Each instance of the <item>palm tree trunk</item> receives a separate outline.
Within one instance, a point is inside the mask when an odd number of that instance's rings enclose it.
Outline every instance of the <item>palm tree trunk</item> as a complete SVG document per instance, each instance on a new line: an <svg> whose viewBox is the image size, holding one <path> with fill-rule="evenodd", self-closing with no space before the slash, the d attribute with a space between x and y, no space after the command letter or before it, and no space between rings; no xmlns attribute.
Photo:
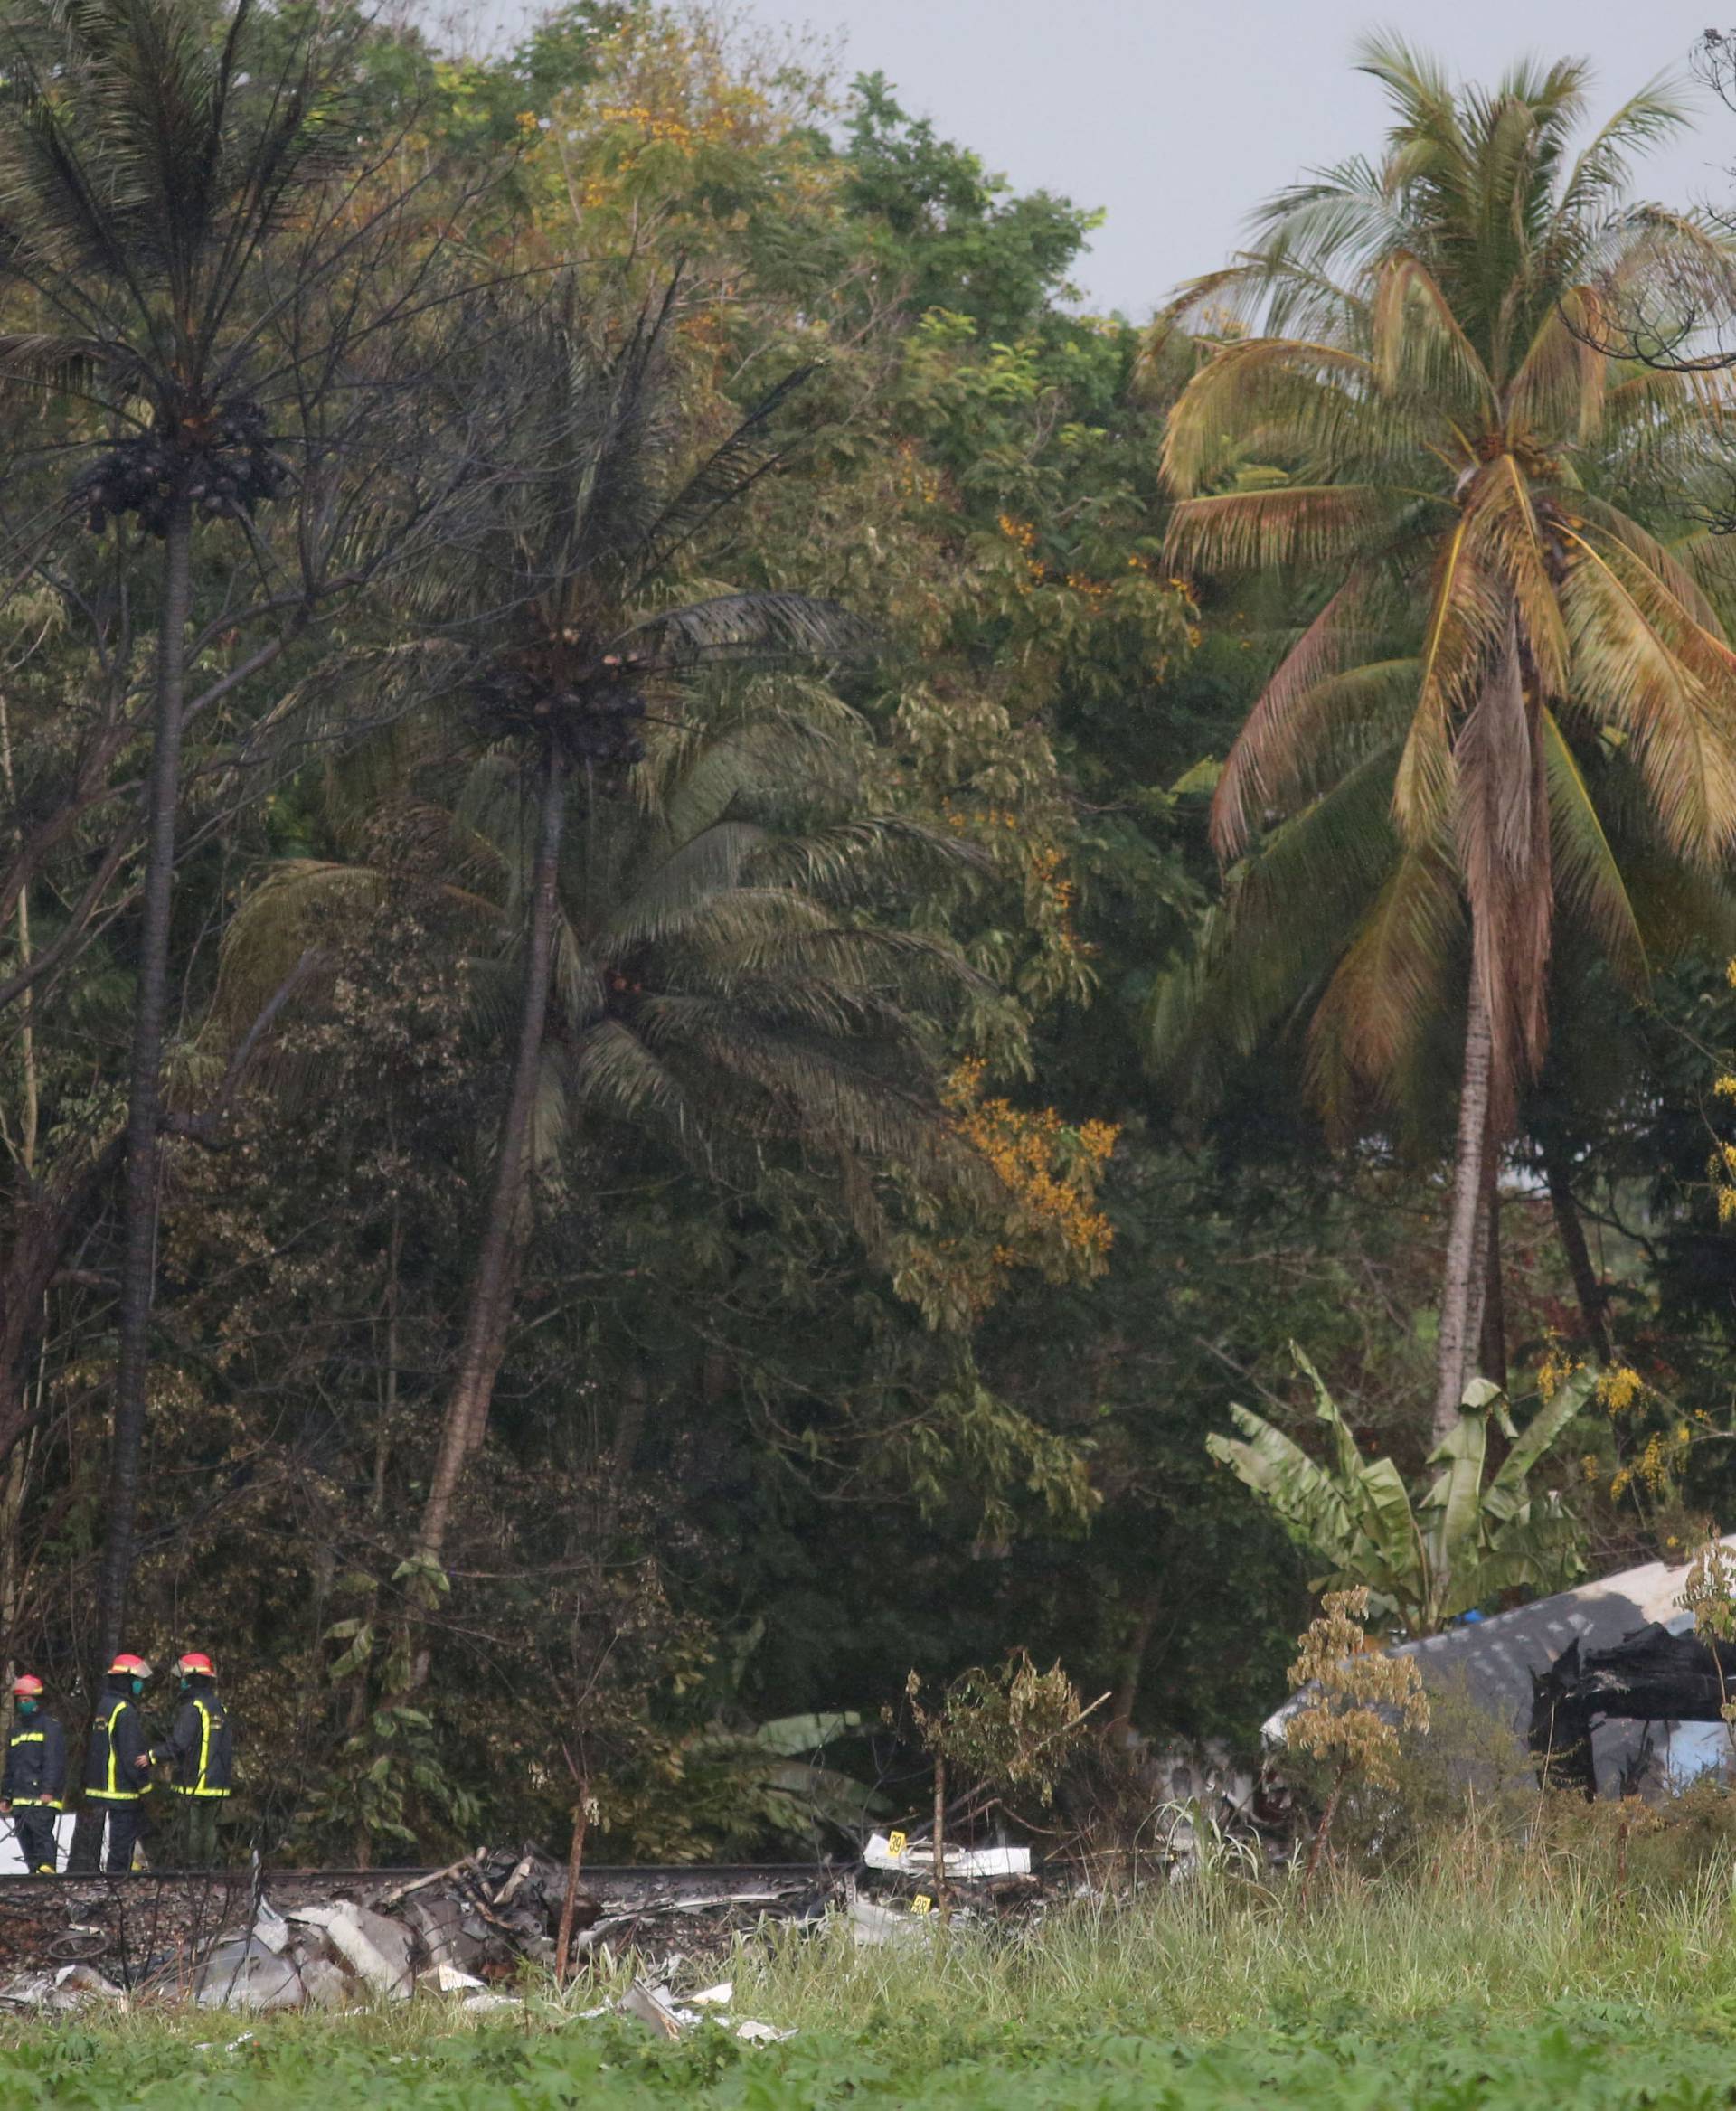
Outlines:
<svg viewBox="0 0 1736 2111"><path fill-rule="evenodd" d="M1484 1233L1485 1284L1480 1328L1478 1366L1481 1374L1505 1392L1507 1386L1506 1321L1502 1257L1501 1199L1498 1182L1498 1154L1492 1137L1486 1140Z"/></svg>
<svg viewBox="0 0 1736 2111"><path fill-rule="evenodd" d="M1590 1255L1582 1224L1572 1192L1571 1176L1558 1148L1545 1142L1543 1148L1545 1175L1557 1232L1573 1286L1586 1339L1599 1362L1607 1366L1612 1356L1608 1327L1606 1294Z"/></svg>
<svg viewBox="0 0 1736 2111"><path fill-rule="evenodd" d="M482 1440L504 1349L522 1251L521 1222L552 963L558 878L565 806L565 769L552 741L544 758L517 1045L508 1101L503 1119L495 1179L475 1271L454 1386L443 1419L439 1448L418 1537L418 1552L435 1563L440 1560L464 1463Z"/></svg>
<svg viewBox="0 0 1736 2111"><path fill-rule="evenodd" d="M1452 1428L1477 1352L1472 1307L1483 1285L1477 1261L1478 1229L1486 1198L1485 1165L1489 1151L1492 1040L1490 1022L1480 978L1474 966L1470 979L1453 1187L1438 1340L1437 1385L1433 1420L1433 1441L1439 1443Z"/></svg>
<svg viewBox="0 0 1736 2111"><path fill-rule="evenodd" d="M18 1157L27 1182L34 1173L40 1122L40 1089L34 1032L34 989L27 988L22 993L19 1039L22 1098ZM4 789L8 808L15 816L19 811L11 737L9 709L5 693L0 691L0 789ZM20 968L29 968L32 958L29 883L27 878L20 886L17 900L17 950ZM14 827L14 847L23 850L24 832L21 825Z"/></svg>
<svg viewBox="0 0 1736 2111"><path fill-rule="evenodd" d="M162 613L159 632L137 982L134 1007L125 1167L118 1357L105 1554L98 1587L97 1653L105 1664L121 1645L134 1558L140 1457L147 1399L160 1144L161 1083L169 980L169 947L185 666L185 636L191 600L191 504L184 494L171 500L165 542Z"/></svg>

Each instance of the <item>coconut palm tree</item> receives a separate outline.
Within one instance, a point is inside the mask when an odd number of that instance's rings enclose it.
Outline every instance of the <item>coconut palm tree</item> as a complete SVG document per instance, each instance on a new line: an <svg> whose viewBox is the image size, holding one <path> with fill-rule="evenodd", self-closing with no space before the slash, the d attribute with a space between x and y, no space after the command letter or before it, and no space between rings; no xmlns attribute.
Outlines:
<svg viewBox="0 0 1736 2111"><path fill-rule="evenodd" d="M1616 309L1693 288L1702 308L1730 306L1730 257L1694 221L1626 203L1629 156L1681 121L1668 93L1647 88L1572 155L1587 75L1580 63L1517 70L1494 91L1461 90L1401 43L1375 40L1361 62L1384 84L1396 117L1382 163L1351 162L1280 196L1264 212L1257 251L1184 297L1259 316L1260 335L1227 335L1181 396L1165 437L1175 561L1201 571L1285 570L1321 581L1319 608L1281 661L1233 746L1214 794L1211 833L1230 880L1199 975L1243 1041L1298 1005L1309 1011L1311 1079L1329 1109L1416 1091L1442 1020L1461 1017L1458 1132L1439 1343L1434 1428L1444 1437L1478 1361L1479 1315L1498 1154L1547 1041L1549 972L1560 918L1597 949L1622 987L1642 994L1658 940L1682 925L1684 898L1712 893L1736 827L1736 660L1707 589L1722 584L1719 551L1694 524L1694 488L1710 475L1725 409L1700 378L1626 368L1604 345Z"/></svg>

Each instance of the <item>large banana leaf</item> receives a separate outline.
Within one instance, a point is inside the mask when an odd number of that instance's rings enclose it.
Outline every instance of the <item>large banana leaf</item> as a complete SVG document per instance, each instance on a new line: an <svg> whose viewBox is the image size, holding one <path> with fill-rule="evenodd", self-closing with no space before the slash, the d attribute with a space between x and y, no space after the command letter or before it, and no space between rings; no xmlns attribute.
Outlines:
<svg viewBox="0 0 1736 2111"><path fill-rule="evenodd" d="M1231 1409L1241 1437L1208 1437L1208 1449L1270 1506L1297 1540L1332 1566L1313 1588L1367 1587L1378 1611L1394 1616L1410 1635L1433 1634L1458 1615L1511 1591L1548 1592L1562 1588L1583 1571L1581 1527L1555 1492L1533 1498L1526 1475L1563 1435L1597 1382L1595 1369L1575 1373L1519 1433L1498 1389L1479 1379L1467 1388L1458 1422L1430 1456L1431 1480L1413 1495L1391 1457L1365 1459L1317 1371L1298 1348L1294 1356L1314 1395L1316 1417L1330 1430L1331 1463L1324 1465L1267 1419L1239 1405ZM1493 1420L1512 1446L1495 1477L1486 1482L1489 1426Z"/></svg>
<svg viewBox="0 0 1736 2111"><path fill-rule="evenodd" d="M1214 1458L1231 1466L1244 1484L1263 1498L1306 1543L1335 1563L1349 1557L1355 1534L1348 1494L1292 1440L1258 1415L1238 1405L1231 1408L1231 1415L1247 1440L1240 1441L1214 1433L1207 1437L1207 1448Z"/></svg>
<svg viewBox="0 0 1736 2111"><path fill-rule="evenodd" d="M1508 1516L1527 1501L1525 1483L1531 1470L1555 1442L1585 1405L1601 1376L1596 1365L1586 1365L1568 1376L1515 1440L1485 1497L1485 1505L1495 1518Z"/></svg>

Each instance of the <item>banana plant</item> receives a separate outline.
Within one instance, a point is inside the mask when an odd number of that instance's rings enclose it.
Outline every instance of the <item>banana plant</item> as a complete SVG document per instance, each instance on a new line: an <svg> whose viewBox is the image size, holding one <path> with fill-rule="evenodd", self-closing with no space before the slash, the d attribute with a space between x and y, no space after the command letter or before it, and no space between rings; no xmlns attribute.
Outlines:
<svg viewBox="0 0 1736 2111"><path fill-rule="evenodd" d="M1465 1390L1457 1418L1428 1457L1432 1477L1413 1491L1390 1457L1365 1458L1319 1374L1305 1353L1293 1344L1292 1353L1313 1390L1316 1417L1329 1430L1330 1463L1321 1465L1266 1418L1237 1404L1230 1409L1241 1437L1208 1436L1207 1447L1275 1512L1296 1540L1331 1566L1311 1588L1368 1588L1372 1608L1416 1637L1438 1633L1458 1616L1510 1589L1543 1594L1565 1588L1584 1572L1582 1528L1554 1490L1533 1494L1528 1477L1579 1413L1599 1380L1596 1366L1582 1367L1561 1384L1522 1431L1515 1426L1505 1396L1487 1381L1476 1380ZM1486 1482L1491 1422L1508 1441L1507 1456Z"/></svg>

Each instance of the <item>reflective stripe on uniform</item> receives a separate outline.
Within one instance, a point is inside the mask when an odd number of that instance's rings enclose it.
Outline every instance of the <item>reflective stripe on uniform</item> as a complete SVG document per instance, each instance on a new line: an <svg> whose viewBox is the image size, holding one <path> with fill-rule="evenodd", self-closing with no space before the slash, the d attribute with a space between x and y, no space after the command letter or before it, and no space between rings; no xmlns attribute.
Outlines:
<svg viewBox="0 0 1736 2111"><path fill-rule="evenodd" d="M171 1784L172 1792L185 1796L210 1798L226 1797L230 1792L226 1787L214 1787L208 1785L210 1748L212 1723L212 1713L207 1704L195 1697L192 1703L201 1718L201 1739L196 1776L192 1783L184 1785L179 1783Z"/></svg>
<svg viewBox="0 0 1736 2111"><path fill-rule="evenodd" d="M62 1807L59 1799L44 1796L28 1796L17 1795L9 1799L14 1808L46 1808L58 1810ZM45 1742L45 1733L42 1731L15 1731L9 1738L9 1747Z"/></svg>
<svg viewBox="0 0 1736 2111"><path fill-rule="evenodd" d="M122 1699L115 1707L102 1727L108 1741L107 1787L99 1789L86 1789L87 1798L114 1802L140 1800L147 1791L141 1789L122 1789L117 1786L118 1757L115 1745L114 1726L130 1703Z"/></svg>

